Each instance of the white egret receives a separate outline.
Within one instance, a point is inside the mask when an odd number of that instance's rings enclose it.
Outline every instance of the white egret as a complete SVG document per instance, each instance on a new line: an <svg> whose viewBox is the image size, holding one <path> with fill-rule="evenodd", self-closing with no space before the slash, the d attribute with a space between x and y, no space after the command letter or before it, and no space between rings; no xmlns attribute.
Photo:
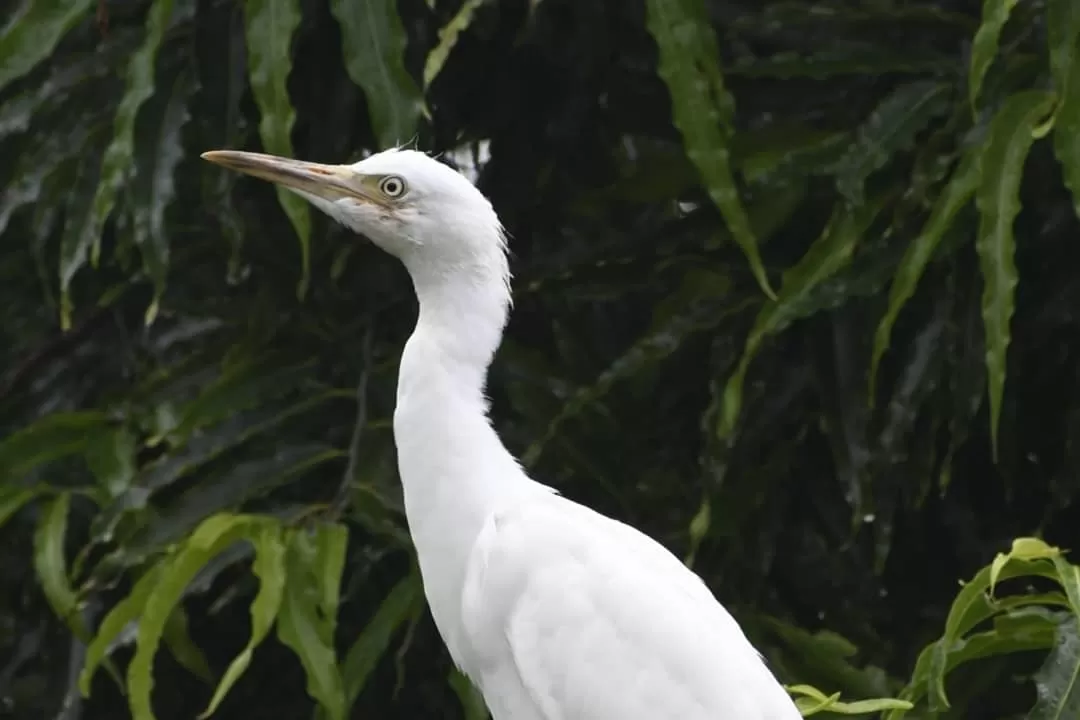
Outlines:
<svg viewBox="0 0 1080 720"><path fill-rule="evenodd" d="M207 160L288 188L405 263L419 301L418 321L402 355L393 428L409 529L417 552L424 589L435 623L455 663L478 686L495 720L794 720L801 715L731 615L716 600L701 579L656 541L628 526L571 501L529 478L500 440L489 421L485 387L487 371L502 336L511 301L505 234L489 201L461 174L418 151L390 149L351 165L323 165L255 153L219 151L203 154Z"/></svg>

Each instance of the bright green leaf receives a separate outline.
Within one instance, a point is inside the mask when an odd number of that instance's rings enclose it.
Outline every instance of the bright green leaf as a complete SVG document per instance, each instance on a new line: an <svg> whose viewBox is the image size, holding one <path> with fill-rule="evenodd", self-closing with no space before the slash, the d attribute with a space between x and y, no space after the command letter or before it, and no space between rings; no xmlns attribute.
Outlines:
<svg viewBox="0 0 1080 720"><path fill-rule="evenodd" d="M315 543L304 530L290 533L286 554L286 567L290 582L286 585L277 625L278 638L295 652L305 670L308 694L318 702L330 720L346 720L346 697L334 647L334 639L330 633L333 626L322 614L321 602L325 583L319 584L319 563L311 564L316 555Z"/></svg>
<svg viewBox="0 0 1080 720"><path fill-rule="evenodd" d="M228 692L249 666L254 650L270 632L281 605L285 583L285 549L280 528L271 524L260 529L253 541L255 552L253 571L260 581L260 589L251 606L252 628L251 636L246 646L230 664L220 682L207 708L199 717L204 718L212 715Z"/></svg>
<svg viewBox="0 0 1080 720"><path fill-rule="evenodd" d="M187 614L182 605L176 605L170 615L163 633L163 640L179 664L187 669L202 680L208 682L212 681L212 674L207 660L201 649L194 642L190 636Z"/></svg>
<svg viewBox="0 0 1080 720"><path fill-rule="evenodd" d="M423 74L423 84L425 88L429 87L444 65L460 34L467 29L477 8L487 0L465 0L461 7L452 19L439 32L439 43L428 53L425 63Z"/></svg>
<svg viewBox="0 0 1080 720"><path fill-rule="evenodd" d="M1053 105L1054 95L1043 91L1032 90L1014 94L1007 99L992 121L981 165L981 179L976 195L976 203L980 213L980 222L976 244L984 285L982 306L987 348L986 362L989 388L991 434L994 459L998 451L998 428L1005 388L1007 351L1010 340L1010 324L1015 302L1015 290L1018 279L1014 256L1013 222L1020 209L1020 188L1024 164L1032 144L1034 130L1046 117Z"/></svg>
<svg viewBox="0 0 1080 720"><path fill-rule="evenodd" d="M244 5L251 88L261 114L259 132L263 147L267 153L285 156L293 156L291 133L295 120L295 112L289 97L287 83L292 67L291 45L301 20L299 0L247 0ZM301 254L301 276L297 293L302 298L306 295L310 278L311 232L310 208L306 201L280 186L276 186L277 197L299 238Z"/></svg>
<svg viewBox="0 0 1080 720"><path fill-rule="evenodd" d="M70 494L61 492L47 507L41 517L34 536L34 566L45 595L54 612L68 624L80 636L87 637L87 633L77 612L78 599L68 575L65 546L70 505Z"/></svg>
<svg viewBox="0 0 1080 720"><path fill-rule="evenodd" d="M734 102L725 86L719 63L719 51L703 0L647 0L647 26L660 50L658 72L671 94L673 120L682 135L687 153L703 178L708 194L722 214L733 237L746 256L757 282L770 298L775 297L759 253L757 242L738 191L732 171L729 147L733 128Z"/></svg>
<svg viewBox="0 0 1080 720"><path fill-rule="evenodd" d="M129 706L134 720L154 720L151 699L153 684L153 660L171 614L179 604L189 583L208 562L238 540L253 537L268 521L251 516L220 514L209 518L198 527L179 550L161 570L157 583L146 598L139 623L135 652L128 669Z"/></svg>

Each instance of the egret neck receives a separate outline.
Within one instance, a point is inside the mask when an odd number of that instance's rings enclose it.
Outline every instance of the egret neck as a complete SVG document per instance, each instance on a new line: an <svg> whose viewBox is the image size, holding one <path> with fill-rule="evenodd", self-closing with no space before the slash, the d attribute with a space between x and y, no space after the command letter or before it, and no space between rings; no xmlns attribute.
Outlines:
<svg viewBox="0 0 1080 720"><path fill-rule="evenodd" d="M394 423L394 432L407 519L433 615L455 660L460 660L464 651L459 638L461 598L469 556L486 519L500 506L543 487L529 480L512 455L508 452L490 424L485 389L487 371L501 339L510 305L505 255L491 261L447 268L403 258L412 278L419 303L418 321L402 355Z"/></svg>

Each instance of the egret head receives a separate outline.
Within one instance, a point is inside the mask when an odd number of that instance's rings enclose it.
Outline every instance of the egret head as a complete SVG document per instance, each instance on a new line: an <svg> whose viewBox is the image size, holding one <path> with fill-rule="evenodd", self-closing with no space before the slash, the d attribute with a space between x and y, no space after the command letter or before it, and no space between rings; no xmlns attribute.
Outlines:
<svg viewBox="0 0 1080 720"><path fill-rule="evenodd" d="M233 151L204 152L203 158L228 168L272 182L298 194L346 227L369 238L376 245L402 260L415 278L433 273L440 277L452 272L494 271L506 276L505 233L489 201L461 174L423 153L414 150L394 149L378 153L351 165L327 165L256 153Z"/></svg>

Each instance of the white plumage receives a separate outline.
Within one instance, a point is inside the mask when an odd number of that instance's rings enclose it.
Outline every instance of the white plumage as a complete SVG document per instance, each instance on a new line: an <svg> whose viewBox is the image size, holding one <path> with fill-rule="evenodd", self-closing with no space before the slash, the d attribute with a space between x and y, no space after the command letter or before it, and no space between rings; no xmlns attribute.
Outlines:
<svg viewBox="0 0 1080 720"><path fill-rule="evenodd" d="M419 152L391 149L349 166L327 166L262 155L224 151L205 154L206 159L286 186L401 260L410 273L419 302L418 322L401 358L394 431L409 527L417 551L425 592L436 624L456 664L478 685L495 720L794 720L801 715L733 619L695 574L658 543L636 530L568 500L529 478L502 444L488 420L484 386L488 367L500 342L511 303L504 233L490 202L460 174Z"/></svg>

